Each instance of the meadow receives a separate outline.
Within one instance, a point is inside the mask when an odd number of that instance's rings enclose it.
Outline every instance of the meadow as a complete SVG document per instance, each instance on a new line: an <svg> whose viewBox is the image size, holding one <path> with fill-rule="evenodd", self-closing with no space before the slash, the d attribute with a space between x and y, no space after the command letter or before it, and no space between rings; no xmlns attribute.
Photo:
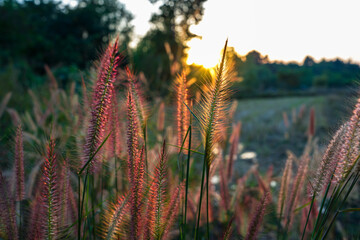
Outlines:
<svg viewBox="0 0 360 240"><path fill-rule="evenodd" d="M143 90L141 79L128 68L121 68L117 40L111 42L95 66L89 79L83 77L81 86L74 82L62 90L50 69L46 69L48 77L45 95L29 90L31 110L22 112L6 107L10 94L3 97L0 109L0 116L11 118L13 133L9 144L12 154L6 154L1 161L0 180L0 239L303 239L355 239L360 237L358 225L359 220L360 134L360 105L355 93L273 98L244 99L240 100L233 99L232 83L234 78L231 64L227 61L225 44L221 59L210 79L197 79L198 84L192 83L185 70L179 74L171 87L172 94L166 98L148 99L150 94Z"/></svg>

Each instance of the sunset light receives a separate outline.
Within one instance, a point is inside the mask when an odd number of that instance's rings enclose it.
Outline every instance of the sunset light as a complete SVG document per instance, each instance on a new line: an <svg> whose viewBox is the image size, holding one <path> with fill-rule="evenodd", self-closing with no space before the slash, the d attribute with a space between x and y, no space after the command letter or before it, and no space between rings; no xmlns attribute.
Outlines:
<svg viewBox="0 0 360 240"><path fill-rule="evenodd" d="M201 39L195 38L188 42L189 49L188 52L187 64L192 64L201 65L206 68L210 68L214 67L218 64L218 60L222 49L221 43L218 45L212 45L205 39Z"/></svg>
<svg viewBox="0 0 360 240"><path fill-rule="evenodd" d="M187 63L195 63L211 67L221 50L221 45L225 38L229 37L229 46L233 46L239 54L246 55L249 51L256 50L265 55L269 56L270 60L279 60L287 62L291 61L302 62L307 55L312 55L317 61L322 58L331 59L338 57L345 60L350 59L360 63L360 49L356 47L360 39L360 33L354 30L360 20L360 16L357 12L360 6L359 1L346 1L344 5L337 1L328 1L324 0L314 1L307 0L301 1L291 1L281 0L271 1L257 0L249 1L227 0L220 3L220 1L208 1L204 4L206 11L201 22L197 25L191 26L190 30L195 34L200 35L202 39L193 39L188 44L190 48Z"/></svg>

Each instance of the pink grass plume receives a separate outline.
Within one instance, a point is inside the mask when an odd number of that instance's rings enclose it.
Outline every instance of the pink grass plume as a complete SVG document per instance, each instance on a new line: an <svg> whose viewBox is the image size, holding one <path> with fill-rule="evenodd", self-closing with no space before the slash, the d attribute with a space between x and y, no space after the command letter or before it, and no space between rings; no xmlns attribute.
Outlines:
<svg viewBox="0 0 360 240"><path fill-rule="evenodd" d="M255 212L253 213L247 232L247 236L246 234L245 240L253 240L258 238L256 237L260 229L260 228L263 218L264 217L266 208L270 201L270 193L268 192L266 192L258 205Z"/></svg>
<svg viewBox="0 0 360 240"><path fill-rule="evenodd" d="M341 152L337 166L335 174L336 181L343 181L348 172L350 171L352 166L356 160L360 153L360 127L359 129L360 123L360 98L359 98L355 107L353 111L353 114L348 122L347 121L346 128L344 134L343 144L340 151Z"/></svg>
<svg viewBox="0 0 360 240"><path fill-rule="evenodd" d="M312 196L313 194L317 195L320 194L321 190L328 185L330 181L334 171L337 167L339 159L341 159L341 152L343 145L344 139L344 135L346 128L346 124L343 124L337 131L334 135L327 148L324 154L320 165L318 169L314 181L313 186L310 190Z"/></svg>
<svg viewBox="0 0 360 240"><path fill-rule="evenodd" d="M24 199L25 194L24 185L24 160L23 139L23 135L21 126L20 124L17 128L15 142L15 169L14 173L15 181L15 197L16 201L20 201Z"/></svg>
<svg viewBox="0 0 360 240"><path fill-rule="evenodd" d="M15 201L14 197L9 190L9 185L7 181L2 175L1 169L0 171L0 238L9 239L18 239L18 232L16 222Z"/></svg>
<svg viewBox="0 0 360 240"><path fill-rule="evenodd" d="M117 71L116 69L119 63L118 48L118 40L116 40L114 44L110 44L103 56L101 62L98 72L97 80L94 87L91 106L92 111L91 112L90 121L87 134L86 139L84 154L84 166L96 152L104 139L105 126L108 119L108 113L111 105L112 95L114 91L114 84L116 77ZM98 157L94 156L89 166L91 172L95 172L99 164Z"/></svg>
<svg viewBox="0 0 360 240"><path fill-rule="evenodd" d="M233 126L233 131L231 139L231 144L230 148L229 159L227 165L227 177L228 181L230 181L232 176L233 170L234 160L235 162L238 151L238 146L241 130L241 123L239 120L237 124Z"/></svg>
<svg viewBox="0 0 360 240"><path fill-rule="evenodd" d="M286 161L285 166L281 180L281 184L278 199L278 206L277 208L280 219L283 215L284 209L284 205L287 197L288 197L290 183L292 176L292 166L294 159L295 161L295 155L290 152L288 152L288 156Z"/></svg>
<svg viewBox="0 0 360 240"><path fill-rule="evenodd" d="M298 170L292 185L289 197L287 201L287 203L285 215L285 230L288 231L291 226L293 222L294 216L294 211L297 206L297 204L299 200L300 195L302 192L303 187L308 168L309 161L310 159L308 155L307 154L301 157L301 161L299 165Z"/></svg>
<svg viewBox="0 0 360 240"><path fill-rule="evenodd" d="M316 109L312 108L311 107L310 112L309 124L308 131L308 135L309 137L313 137L315 134L315 110Z"/></svg>
<svg viewBox="0 0 360 240"><path fill-rule="evenodd" d="M188 111L187 106L189 107L188 91L187 86L187 79L184 71L182 74L177 77L175 84L176 99L177 129L177 146L181 146L185 136L189 123L189 109ZM185 145L186 147L186 142Z"/></svg>

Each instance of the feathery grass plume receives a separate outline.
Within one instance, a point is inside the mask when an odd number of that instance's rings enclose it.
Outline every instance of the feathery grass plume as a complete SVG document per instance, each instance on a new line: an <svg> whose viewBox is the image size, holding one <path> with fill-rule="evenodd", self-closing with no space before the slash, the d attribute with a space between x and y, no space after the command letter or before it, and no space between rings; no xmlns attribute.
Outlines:
<svg viewBox="0 0 360 240"><path fill-rule="evenodd" d="M143 222L141 218L142 216L143 198L144 172L145 174L144 167L144 162L145 158L144 153L144 147L142 150L137 152L137 155L135 159L134 173L134 182L130 186L131 195L130 198L130 212L131 216L130 221L130 234L129 239L138 239L140 235L140 229L142 228L141 223Z"/></svg>
<svg viewBox="0 0 360 240"><path fill-rule="evenodd" d="M246 236L248 229L250 225L251 218L254 214L252 213L256 212L256 199L250 196L251 195L244 194L244 197L240 204L237 204L235 208L236 210L237 221L237 225L239 228L239 233Z"/></svg>
<svg viewBox="0 0 360 240"><path fill-rule="evenodd" d="M179 213L180 200L181 196L183 193L183 184L180 184L174 191L171 197L167 207L164 211L164 219L162 220L163 224L162 229L163 227L163 232L161 238L159 239L168 239L168 235L170 231L170 230L174 223Z"/></svg>
<svg viewBox="0 0 360 240"><path fill-rule="evenodd" d="M50 68L46 63L44 66L44 70L45 69L48 79L49 77L50 82L49 86L52 91L54 91L58 90L58 84L56 79L53 73Z"/></svg>
<svg viewBox="0 0 360 240"><path fill-rule="evenodd" d="M270 182L265 183L263 179L260 175L258 169L256 169L253 173L258 183L259 189L260 192L262 193L269 192L270 184ZM270 197L272 197L271 194L270 192Z"/></svg>
<svg viewBox="0 0 360 240"><path fill-rule="evenodd" d="M234 160L236 159L236 156L238 152L238 145L241 129L241 123L239 120L237 124L233 126L233 131L231 139L231 145L230 149L229 158L227 166L227 178L230 183L231 180L231 176L232 178Z"/></svg>
<svg viewBox="0 0 360 240"><path fill-rule="evenodd" d="M228 114L229 112L228 116L228 120L230 121L233 121L235 114L237 110L238 105L238 101L237 100L233 100L233 101L229 109Z"/></svg>
<svg viewBox="0 0 360 240"><path fill-rule="evenodd" d="M18 239L18 233L16 223L15 201L14 197L9 190L9 185L5 178L2 175L1 169L0 171L0 238L7 239Z"/></svg>
<svg viewBox="0 0 360 240"><path fill-rule="evenodd" d="M220 202L223 207L226 213L229 209L229 201L230 197L228 184L227 179L225 175L224 169L221 167L219 168L220 182L220 192L221 200Z"/></svg>
<svg viewBox="0 0 360 240"><path fill-rule="evenodd" d="M119 109L119 107L115 92L112 96L111 106L109 110L108 122L107 123L106 130L108 133L112 132L112 133L106 143L106 154L108 159L111 159L117 157L119 158L121 153L122 147L121 139L120 119L118 107Z"/></svg>
<svg viewBox="0 0 360 240"><path fill-rule="evenodd" d="M2 100L0 104L0 119L3 114L9 101L10 101L12 94L11 92L10 92L6 94Z"/></svg>
<svg viewBox="0 0 360 240"><path fill-rule="evenodd" d="M235 216L233 216L228 223L228 224L224 233L223 240L229 240L231 236L232 232L232 224L235 218Z"/></svg>
<svg viewBox="0 0 360 240"><path fill-rule="evenodd" d="M247 232L247 234L245 238L245 240L251 240L256 239L256 237L259 231L263 218L265 214L265 210L271 199L270 198L270 193L268 192L266 192L263 197L261 201L258 205L256 210L252 216Z"/></svg>
<svg viewBox="0 0 360 240"><path fill-rule="evenodd" d="M31 212L30 223L30 227L28 231L29 239L56 239L58 236L58 230L60 219L59 220L60 202L60 197L59 180L57 176L57 168L55 150L55 141L51 138L47 147L47 154L42 165L42 175L40 181L40 186L36 192L35 199L32 203Z"/></svg>
<svg viewBox="0 0 360 240"><path fill-rule="evenodd" d="M66 160L61 170L60 175L60 180L59 178L60 184L60 213L59 215L60 219L59 224L60 222L60 228L64 229L77 221L77 208L73 190L70 183L70 169L68 164ZM72 230L76 231L76 226L74 225Z"/></svg>
<svg viewBox="0 0 360 240"><path fill-rule="evenodd" d="M316 109L312 108L311 107L310 112L309 124L308 131L308 135L309 137L313 137L315 134L315 110Z"/></svg>
<svg viewBox="0 0 360 240"><path fill-rule="evenodd" d="M126 71L129 83L129 90L131 91L134 101L136 108L136 115L138 118L141 130L144 126L148 116L147 117L145 102L138 82L137 82L136 78L129 68L126 68Z"/></svg>
<svg viewBox="0 0 360 240"><path fill-rule="evenodd" d="M344 141L344 134L347 128L347 124L346 123L340 127L335 134L330 142L324 155L322 159L321 164L319 167L314 181L313 188L310 189L312 194L318 195L324 187L328 185L331 180L334 170L337 166L338 161L340 157L341 152L341 148Z"/></svg>
<svg viewBox="0 0 360 240"><path fill-rule="evenodd" d="M209 84L205 84L205 91L203 94L203 99L200 105L200 110L198 114L201 126L201 131L204 141L205 149L203 171L200 189L200 194L197 223L195 230L195 238L197 238L200 221L201 211L202 196L205 174L205 169L207 180L206 189L207 197L206 195L207 207L208 205L208 181L211 163L214 157L213 151L215 143L219 141L220 132L222 128L221 126L225 120L225 110L228 102L230 81L230 70L226 64L225 59L228 40L226 40L220 65L216 70L216 76L214 81ZM208 207L207 210L207 235L209 235L208 212Z"/></svg>
<svg viewBox="0 0 360 240"><path fill-rule="evenodd" d="M194 200L193 199L189 193L188 202L188 212L192 213L191 214L191 217L188 213L187 218L187 220L191 220L193 217L195 220L196 216L196 204Z"/></svg>
<svg viewBox="0 0 360 240"><path fill-rule="evenodd" d="M129 204L128 199L129 201L129 197L119 197L116 202L117 203L110 203L107 209L104 213L102 217L102 226L100 230L102 234L103 239L125 239L125 233L124 229L126 228L125 223L126 217L128 210Z"/></svg>
<svg viewBox="0 0 360 240"><path fill-rule="evenodd" d="M31 97L33 105L33 115L35 119L36 124L36 128L40 126L40 127L43 126L45 120L41 105L38 97L32 90L28 90L28 92Z"/></svg>
<svg viewBox="0 0 360 240"><path fill-rule="evenodd" d="M41 182L42 184L41 199L42 197L42 206L44 209L43 222L44 234L45 238L50 239L56 239L58 235L58 227L59 221L58 216L60 208L59 197L60 197L59 190L57 173L57 169L55 149L55 140L50 139L49 144L47 148L47 153L42 170L43 174ZM33 209L36 211L39 209Z"/></svg>
<svg viewBox="0 0 360 240"><path fill-rule="evenodd" d="M157 129L158 131L162 131L164 130L165 118L165 103L163 102L161 102L158 110L158 116L157 125Z"/></svg>
<svg viewBox="0 0 360 240"><path fill-rule="evenodd" d="M103 56L101 62L98 72L97 80L94 87L92 99L92 109L91 113L90 122L88 129L85 146L84 157L84 165L93 156L99 147L103 139L104 135L105 126L107 121L108 116L108 112L110 108L112 97L111 97L114 91L114 87L113 84L116 78L117 71L116 68L119 64L118 47L118 40L116 40L114 44L110 44ZM94 157L91 162L89 167L91 172L95 171L98 164L97 158Z"/></svg>
<svg viewBox="0 0 360 240"><path fill-rule="evenodd" d="M21 122L21 120L19 114L16 110L11 108L8 108L6 109L10 116L13 124L15 126L19 125Z"/></svg>
<svg viewBox="0 0 360 240"><path fill-rule="evenodd" d="M162 221L165 205L166 196L167 178L167 173L168 169L167 164L167 155L165 151L165 142L164 140L161 152L159 157L159 161L155 169L155 174L153 177L149 195L148 203L147 216L147 221L145 229L146 235L145 233L145 238L149 237L159 239L162 233L162 227L163 223Z"/></svg>
<svg viewBox="0 0 360 240"><path fill-rule="evenodd" d="M130 230L129 234L131 239L137 239L139 234L139 228L141 213L141 208L142 194L144 171L144 149L140 151L139 150L138 133L139 135L138 119L135 100L132 92L130 88L128 92L127 103L127 108L128 124L127 128L128 158L128 174L130 186L130 211L131 215L130 224Z"/></svg>
<svg viewBox="0 0 360 240"><path fill-rule="evenodd" d="M114 190L117 199L118 195L119 185L118 177L119 179L119 172L118 170L120 157L123 146L121 131L121 127L119 111L119 107L115 91L112 97L111 108L109 111L109 116L108 123L106 127L107 134L110 134L109 138L106 143L105 148L105 157L108 161L112 160L114 168L114 180L115 186Z"/></svg>
<svg viewBox="0 0 360 240"><path fill-rule="evenodd" d="M287 197L287 195L289 192L289 187L292 176L292 165L295 158L296 158L293 153L289 152L288 151L288 156L286 161L285 166L281 180L281 185L278 198L278 206L277 208L279 217L281 220L284 209L284 205Z"/></svg>
<svg viewBox="0 0 360 240"><path fill-rule="evenodd" d="M68 205L68 215L70 219L71 220L67 220L72 224L76 222L77 220L77 205L73 189L69 184L68 197L67 203ZM72 226L74 233L77 234L77 229L76 224Z"/></svg>
<svg viewBox="0 0 360 240"><path fill-rule="evenodd" d="M288 199L286 208L285 217L284 222L285 220L285 231L288 231L292 224L294 216L294 210L297 206L298 200L300 195L302 191L303 186L306 174L307 174L309 160L310 160L309 156L306 154L301 157L301 161L295 178L292 185L290 195Z"/></svg>
<svg viewBox="0 0 360 240"><path fill-rule="evenodd" d="M15 197L16 201L20 201L24 199L25 194L24 187L24 161L23 140L23 135L21 125L18 125L16 133L15 144L15 166L14 170L15 182Z"/></svg>
<svg viewBox="0 0 360 240"><path fill-rule="evenodd" d="M131 187L136 184L135 183L135 168L137 164L137 160L139 149L139 141L138 139L139 131L137 113L135 102L132 91L128 90L127 103L127 116L128 120L127 127L127 134L128 156L128 174L130 186Z"/></svg>
<svg viewBox="0 0 360 240"><path fill-rule="evenodd" d="M183 141L186 134L187 128L189 124L189 111L186 106L189 106L188 93L187 84L187 80L185 72L182 72L180 76L179 74L176 79L175 85L176 99L176 104L177 110L176 108L177 116L177 146L181 146Z"/></svg>
<svg viewBox="0 0 360 240"><path fill-rule="evenodd" d="M344 176L347 174L360 152L360 98L359 98L356 105L354 111L353 109L353 114L348 122L344 135L345 135L341 152L340 158L336 169L335 176L337 181L342 181Z"/></svg>
<svg viewBox="0 0 360 240"><path fill-rule="evenodd" d="M113 129L112 127L114 134L113 132L114 137L113 135L114 145L113 143L114 148L113 151L116 157L120 158L121 152L123 148L122 136L122 132L120 120L120 115L118 102L116 96L116 94L114 94L113 101L113 119L112 123Z"/></svg>
<svg viewBox="0 0 360 240"><path fill-rule="evenodd" d="M207 225L207 237L209 237L208 204L208 197L209 175L211 163L214 157L213 151L215 143L217 142L220 135L219 133L224 115L219 114L224 110L229 90L228 88L229 84L229 79L226 77L227 71L225 64L225 59L227 44L228 41L226 40L222 58L220 65L216 70L216 78L209 83L205 83L202 89L203 93L202 101L197 115L199 116L201 127L201 133L204 140L205 150L204 159L200 189L200 194L198 212L197 223L195 229L195 239L197 239L201 215L201 210L204 180L205 180L205 171L207 176L206 187Z"/></svg>
<svg viewBox="0 0 360 240"><path fill-rule="evenodd" d="M253 165L246 173L244 176L239 179L237 179L237 183L235 193L231 201L230 209L232 209L236 208L238 200L240 202L244 194L244 191L246 187L246 183L251 174L257 169L257 165Z"/></svg>
<svg viewBox="0 0 360 240"><path fill-rule="evenodd" d="M228 69L225 59L227 46L227 41L226 41L223 52L222 60L216 70L216 78L210 83L205 85L205 91L203 94L203 99L200 105L200 110L198 115L201 122L201 132L204 139L205 145L205 153L208 166L210 166L213 159L213 148L215 143L219 141L219 132L221 129L221 125L224 123L226 114L226 108L228 104L228 100L230 93L230 82L229 73L230 69Z"/></svg>
<svg viewBox="0 0 360 240"><path fill-rule="evenodd" d="M43 206L43 199L41 195L41 192L42 188L39 188L35 195L35 199L32 201L31 206L31 213L28 227L29 227L28 231L27 232L28 239L32 240L39 239L44 239L45 237L44 224L44 218L45 210Z"/></svg>
<svg viewBox="0 0 360 240"><path fill-rule="evenodd" d="M59 211L59 228L61 228L66 225L67 219L69 219L68 210L67 206L68 207L67 203L68 197L67 190L68 192L68 187L70 184L67 170L64 165L60 170L59 179L59 194L60 192L59 201L60 208Z"/></svg>

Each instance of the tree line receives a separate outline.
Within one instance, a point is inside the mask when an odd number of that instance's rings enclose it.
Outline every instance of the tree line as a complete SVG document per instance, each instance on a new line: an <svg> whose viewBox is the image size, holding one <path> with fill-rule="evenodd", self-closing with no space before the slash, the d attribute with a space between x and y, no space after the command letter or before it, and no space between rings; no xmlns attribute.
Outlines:
<svg viewBox="0 0 360 240"><path fill-rule="evenodd" d="M134 37L132 21L133 16L122 3L116 0L79 0L73 5L67 5L60 1L50 0L0 0L0 76L3 80L10 66L18 71L19 84L26 88L43 84L45 72L44 64L48 65L54 72L59 82L64 85L73 80L72 76L80 70L87 71L102 51L102 47L115 35L119 35L121 44L120 49L123 56L122 68L130 62L135 73L143 72L147 80L149 91L155 95L166 95L173 80L176 76L185 66L187 41L197 36L189 30L190 26L200 22L204 13L204 0L148 0L153 4L161 2L159 11L153 14L150 20L152 27L140 40L135 48L130 48L129 44ZM228 56L233 61L238 78L234 85L238 93L245 95L251 95L261 92L276 92L280 90L306 90L312 88L331 88L348 86L356 81L359 68L357 64L337 59L316 61L310 56L306 57L302 63L286 63L269 61L268 57L262 55L256 51L252 51L244 56L240 56L230 47ZM192 75L196 76L203 75L207 70L197 66L191 66Z"/></svg>

